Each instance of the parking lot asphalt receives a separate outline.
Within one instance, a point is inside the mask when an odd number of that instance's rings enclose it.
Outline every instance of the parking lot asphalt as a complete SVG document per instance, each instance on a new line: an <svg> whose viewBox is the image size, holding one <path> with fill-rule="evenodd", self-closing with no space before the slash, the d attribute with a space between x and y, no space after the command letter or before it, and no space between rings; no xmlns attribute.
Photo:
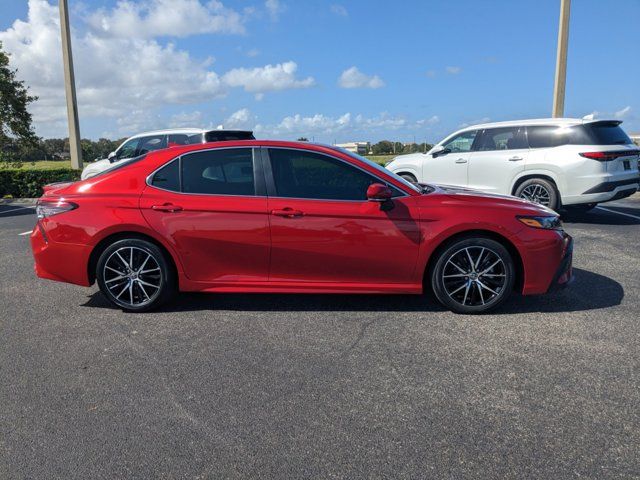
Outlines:
<svg viewBox="0 0 640 480"><path fill-rule="evenodd" d="M543 297L513 297L498 313L480 316L454 315L421 296L184 294L162 311L130 315L110 306L97 290L36 279L27 234L35 222L33 208L0 205L0 478L383 478L640 478L640 195L607 204L591 212L565 216L566 230L575 237L575 282L569 289Z"/></svg>

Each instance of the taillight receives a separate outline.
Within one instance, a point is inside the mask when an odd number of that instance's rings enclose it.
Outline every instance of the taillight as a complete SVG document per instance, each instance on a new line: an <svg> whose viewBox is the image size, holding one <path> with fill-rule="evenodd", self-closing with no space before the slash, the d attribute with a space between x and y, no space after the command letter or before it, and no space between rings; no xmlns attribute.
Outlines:
<svg viewBox="0 0 640 480"><path fill-rule="evenodd" d="M53 200L43 199L39 199L36 207L36 211L38 219L41 219L55 215L73 210L79 207L78 205L72 202L69 202L62 199Z"/></svg>
<svg viewBox="0 0 640 480"><path fill-rule="evenodd" d="M626 150L622 151L595 152L585 152L579 153L580 156L591 159L601 161L609 161L614 160L620 157L624 157L637 155L640 151L640 150Z"/></svg>

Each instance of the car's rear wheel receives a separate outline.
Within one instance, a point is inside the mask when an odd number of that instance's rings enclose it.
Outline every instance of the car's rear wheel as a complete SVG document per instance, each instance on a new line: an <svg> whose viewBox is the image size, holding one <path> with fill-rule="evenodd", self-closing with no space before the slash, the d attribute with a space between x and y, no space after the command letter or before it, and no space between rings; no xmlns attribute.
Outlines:
<svg viewBox="0 0 640 480"><path fill-rule="evenodd" d="M415 176L409 173L403 173L399 174L399 176L412 183L417 183L417 180Z"/></svg>
<svg viewBox="0 0 640 480"><path fill-rule="evenodd" d="M141 239L132 238L119 240L108 246L101 254L97 263L96 276L100 289L107 299L117 306L125 310L139 312L146 311L157 307L169 300L175 294L175 275L165 255L154 243Z"/></svg>
<svg viewBox="0 0 640 480"><path fill-rule="evenodd" d="M433 291L439 302L454 312L470 314L481 313L496 308L506 300L512 292L515 280L515 272L514 261L507 249L497 241L482 237L469 237L455 241L440 252L431 271L431 282Z"/></svg>
<svg viewBox="0 0 640 480"><path fill-rule="evenodd" d="M555 210L559 207L559 194L555 186L552 182L542 178L533 178L525 181L516 188L515 196L540 204Z"/></svg>

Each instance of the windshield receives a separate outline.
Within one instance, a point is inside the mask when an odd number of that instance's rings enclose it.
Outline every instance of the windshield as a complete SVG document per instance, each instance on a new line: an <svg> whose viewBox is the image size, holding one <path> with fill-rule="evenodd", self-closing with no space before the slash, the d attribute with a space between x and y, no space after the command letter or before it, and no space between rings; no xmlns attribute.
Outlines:
<svg viewBox="0 0 640 480"><path fill-rule="evenodd" d="M392 177L401 183L409 187L413 190L417 192L422 193L422 189L418 186L412 183L397 175L389 170L374 162L368 159L343 148L334 146L331 146L331 148L370 165L378 171Z"/></svg>

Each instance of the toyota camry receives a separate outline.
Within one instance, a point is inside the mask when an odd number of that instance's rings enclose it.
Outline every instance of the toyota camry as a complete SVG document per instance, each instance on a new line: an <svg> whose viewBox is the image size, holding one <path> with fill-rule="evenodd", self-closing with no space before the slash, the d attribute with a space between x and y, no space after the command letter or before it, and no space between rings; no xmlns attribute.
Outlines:
<svg viewBox="0 0 640 480"><path fill-rule="evenodd" d="M332 146L296 142L247 140L194 145L154 151L80 182L48 185L37 206L37 222L30 237L38 277L87 286L97 282L106 299L125 311L146 311L171 300L179 291L228 292L416 294L429 290L442 305L458 313L481 313L500 306L514 290L524 295L541 294L571 281L572 239L562 228L558 215L548 208L514 197L491 195L461 188L411 183L367 159Z"/></svg>

